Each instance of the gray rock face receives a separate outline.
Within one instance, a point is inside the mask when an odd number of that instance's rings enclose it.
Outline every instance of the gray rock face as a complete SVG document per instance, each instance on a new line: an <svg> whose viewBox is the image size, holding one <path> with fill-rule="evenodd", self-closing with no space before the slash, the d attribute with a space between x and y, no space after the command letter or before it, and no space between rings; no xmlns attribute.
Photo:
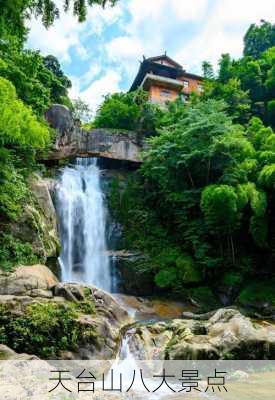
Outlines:
<svg viewBox="0 0 275 400"><path fill-rule="evenodd" d="M51 127L56 129L57 135L54 151L49 156L49 160L59 160L77 156L82 157L92 156L97 157L99 156L111 159L126 161L137 163L141 163L140 154L142 147L135 132L123 132L118 130L98 129L94 129L90 131L83 130L73 119L70 110L65 106L55 104L47 112L45 116Z"/></svg>

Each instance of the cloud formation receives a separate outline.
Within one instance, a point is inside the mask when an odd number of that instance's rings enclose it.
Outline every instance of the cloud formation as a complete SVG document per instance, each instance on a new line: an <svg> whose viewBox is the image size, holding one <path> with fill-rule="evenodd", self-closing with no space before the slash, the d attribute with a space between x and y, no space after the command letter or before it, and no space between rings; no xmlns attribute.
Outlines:
<svg viewBox="0 0 275 400"><path fill-rule="evenodd" d="M42 27L40 21L32 20L30 26L29 46L36 49L40 49L43 54L51 53L59 58L65 71L71 78L73 82L72 96L79 96L90 104L92 108L96 109L104 94L122 89L127 90L130 86L139 66L139 61L143 55L150 56L158 55L166 51L186 68L192 72L199 73L201 64L204 59L210 61L216 66L221 53L229 52L234 57L239 57L242 52L244 34L251 23L258 23L262 18L275 22L275 0L263 0L259 1L245 0L195 0L191 3L184 0L120 0L116 7L103 10L97 6L89 9L87 21L81 24L70 14L62 14L60 19L48 30Z"/></svg>

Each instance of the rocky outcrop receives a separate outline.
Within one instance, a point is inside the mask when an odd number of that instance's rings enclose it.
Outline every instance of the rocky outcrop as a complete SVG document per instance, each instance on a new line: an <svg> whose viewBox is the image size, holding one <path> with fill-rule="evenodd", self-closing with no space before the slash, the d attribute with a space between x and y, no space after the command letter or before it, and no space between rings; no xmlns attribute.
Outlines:
<svg viewBox="0 0 275 400"><path fill-rule="evenodd" d="M32 266L20 266L11 274L6 273L2 272L0 276L0 295L15 295L17 296L21 295L37 297L40 296L49 298L53 297L52 289L58 284L58 281L54 274L44 265L34 265Z"/></svg>
<svg viewBox="0 0 275 400"><path fill-rule="evenodd" d="M81 129L78 123L73 120L70 110L65 106L55 104L47 112L45 116L51 127L55 129L57 133L55 145L54 149L49 156L49 160L60 160L78 156L83 157L93 156L94 157L102 157L115 160L127 161L137 163L141 163L140 154L142 147L136 132L126 132L117 130L101 129L93 129L89 131Z"/></svg>
<svg viewBox="0 0 275 400"><path fill-rule="evenodd" d="M13 274L2 273L0 277L0 319L9 312L11 316L22 316L26 315L30 319L29 307L38 304L50 304L70 310L75 310L76 314L75 321L81 333L81 339L76 348L61 352L58 357L62 359L103 359L107 360L115 357L120 343L120 331L123 325L128 324L131 320L126 310L109 294L92 286L69 283L59 283L57 279L49 269L41 264L34 266L25 266L19 267Z"/></svg>
<svg viewBox="0 0 275 400"><path fill-rule="evenodd" d="M225 308L217 311L206 321L179 319L168 322L157 322L146 326L140 325L134 328L127 334L131 336L131 347L133 352L141 354L144 359L196 360L215 359L274 359L275 353L275 327L268 323L262 324L254 322L241 314L238 310Z"/></svg>
<svg viewBox="0 0 275 400"><path fill-rule="evenodd" d="M10 225L10 231L13 236L22 242L31 244L34 256L37 256L44 264L48 258L57 257L59 253L60 244L57 227L57 222L55 210L50 192L50 186L47 180L36 174L32 174L29 180L30 198L28 202L23 206L23 210L18 221L14 222Z"/></svg>

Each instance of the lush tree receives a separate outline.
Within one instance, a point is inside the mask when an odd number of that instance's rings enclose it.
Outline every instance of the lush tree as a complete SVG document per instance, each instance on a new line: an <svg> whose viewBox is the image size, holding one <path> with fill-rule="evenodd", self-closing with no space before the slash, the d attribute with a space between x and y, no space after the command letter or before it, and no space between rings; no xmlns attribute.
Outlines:
<svg viewBox="0 0 275 400"><path fill-rule="evenodd" d="M13 42L9 43L0 43L0 76L4 77L12 82L16 88L18 96L27 104L31 106L39 114L43 114L52 103L69 104L68 93L68 89L71 85L71 83L61 70L58 62L52 55L44 58L37 51L23 50L17 47L16 43Z"/></svg>
<svg viewBox="0 0 275 400"><path fill-rule="evenodd" d="M159 116L161 112L158 107L148 102L148 92L139 91L128 93L117 93L106 96L104 101L98 110L94 122L94 126L98 128L107 128L116 129L133 130L140 134L149 135L154 134L157 125Z"/></svg>
<svg viewBox="0 0 275 400"><path fill-rule="evenodd" d="M248 90L244 91L241 87L241 83L239 79L235 78L230 78L225 84L215 81L208 82L205 86L205 90L203 96L205 98L214 98L222 100L226 102L228 107L227 108L228 113L233 117L236 122L244 123L248 121L251 114L251 102Z"/></svg>
<svg viewBox="0 0 275 400"><path fill-rule="evenodd" d="M210 80L214 79L214 70L212 64L206 61L203 61L202 65L203 77L206 79L210 79Z"/></svg>
<svg viewBox="0 0 275 400"><path fill-rule="evenodd" d="M218 78L220 82L225 83L231 78L233 77L232 65L232 61L230 56L228 53L222 55L220 60L219 61L219 65Z"/></svg>
<svg viewBox="0 0 275 400"><path fill-rule="evenodd" d="M245 278L256 274L258 267L254 260L261 256L269 266L274 244L272 240L273 202L274 180L275 136L271 128L265 127L260 119L253 117L248 124L247 129L235 124L226 112L228 108L224 102L203 99L181 106L177 102L169 104L167 111L162 116L160 133L149 140L149 146L144 155L144 162L141 168L135 189L118 194L120 200L119 215L123 214L123 222L130 245L144 252L149 257L137 265L139 271L150 271L157 286L179 292L189 285L200 285L202 281L214 286L220 283L238 287Z"/></svg>
<svg viewBox="0 0 275 400"><path fill-rule="evenodd" d="M39 121L31 109L18 99L14 86L8 81L0 77L0 101L1 105L0 114L0 181L1 185L0 204L0 215L5 218L12 219L16 218L21 209L21 205L27 194L27 189L23 172L27 167L27 161L33 154L33 149L43 149L50 142L50 135L49 130L45 123ZM26 159L25 154L25 149L28 154Z"/></svg>
<svg viewBox="0 0 275 400"><path fill-rule="evenodd" d="M275 46L275 24L271 24L271 23L261 19L261 23L259 25L253 24L251 25L245 35L244 40L244 56L252 56L253 58L257 58L266 50L271 47Z"/></svg>
<svg viewBox="0 0 275 400"><path fill-rule="evenodd" d="M5 79L0 77L0 101L1 105L0 114L0 146L11 146L15 145L30 146L37 148L44 148L50 139L48 126L39 121L30 108L25 105L22 101L18 99L15 88L10 82Z"/></svg>

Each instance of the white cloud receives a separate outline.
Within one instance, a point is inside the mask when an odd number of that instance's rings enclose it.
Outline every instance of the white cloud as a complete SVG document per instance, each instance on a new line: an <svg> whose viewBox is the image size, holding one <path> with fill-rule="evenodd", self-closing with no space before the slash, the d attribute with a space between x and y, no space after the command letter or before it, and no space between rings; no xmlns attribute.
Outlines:
<svg viewBox="0 0 275 400"><path fill-rule="evenodd" d="M243 48L243 37L250 24L257 23L262 19L275 20L275 0L263 0L259 1L243 0L221 0L216 3L207 19L205 19L200 29L193 39L179 50L176 54L177 59L194 72L199 72L202 61L207 60L211 62L217 67L217 63L222 53L230 53L232 57L237 58L241 56Z"/></svg>
<svg viewBox="0 0 275 400"><path fill-rule="evenodd" d="M60 18L55 21L54 25L47 29L43 25L40 18L32 18L29 22L30 34L29 32L28 43L29 47L39 49L41 50L42 54L52 54L59 58L62 62L70 62L71 60L70 51L74 51L80 58L84 60L88 58L89 54L86 47L82 43L84 38L86 38L92 35L100 35L106 27L118 21L122 14L122 9L119 5L115 7L107 7L104 9L99 6L94 6L89 8L86 21L82 23L79 23L76 17L70 12L61 11ZM57 2L61 10L63 1L59 0Z"/></svg>
<svg viewBox="0 0 275 400"><path fill-rule="evenodd" d="M263 0L259 1L247 0L223 0L217 2L216 10L215 8L214 12L215 18L222 22L226 24L233 24L232 28L239 23L244 23L248 24L257 22L261 19L273 20L274 22L275 16L275 0Z"/></svg>
<svg viewBox="0 0 275 400"><path fill-rule="evenodd" d="M90 106L93 113L95 113L97 109L99 104L102 102L103 98L106 94L113 93L119 91L119 84L121 79L120 74L115 71L111 70L107 72L107 73L97 80L94 81L88 88L83 91L80 90L79 79L71 76L73 85L71 92L71 96L74 98L80 97L84 101Z"/></svg>
<svg viewBox="0 0 275 400"><path fill-rule="evenodd" d="M142 55L143 49L142 44L138 38L127 36L115 37L111 42L106 44L106 49L108 56L111 60L120 61L125 61L134 60L136 61L139 56Z"/></svg>
<svg viewBox="0 0 275 400"><path fill-rule="evenodd" d="M30 31L28 41L29 46L33 48L38 48L44 54L52 54L59 58L61 61L66 62L70 61L69 50L74 49L81 58L86 57L87 53L80 40L80 35L84 28L84 25L79 24L75 18L69 14L62 14L61 18L55 22L53 26L47 29L42 25L40 18L31 20L29 24L31 28Z"/></svg>

